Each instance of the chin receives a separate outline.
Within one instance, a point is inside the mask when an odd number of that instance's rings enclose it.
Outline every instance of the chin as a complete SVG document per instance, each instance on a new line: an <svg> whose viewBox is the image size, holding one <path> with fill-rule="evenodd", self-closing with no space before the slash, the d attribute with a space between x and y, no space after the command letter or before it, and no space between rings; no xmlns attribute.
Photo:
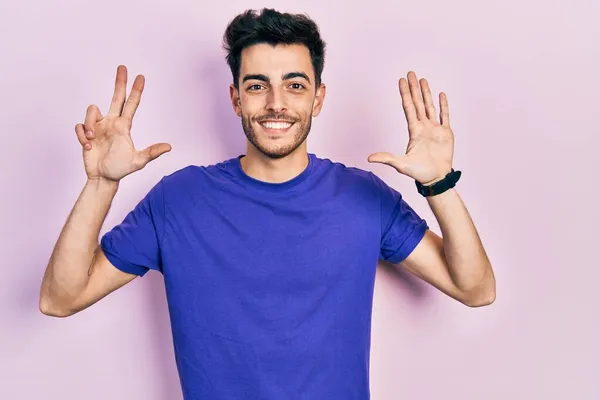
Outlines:
<svg viewBox="0 0 600 400"><path fill-rule="evenodd" d="M285 157L293 153L299 146L292 145L274 146L254 146L263 154L268 157L272 159L280 159Z"/></svg>
<svg viewBox="0 0 600 400"><path fill-rule="evenodd" d="M280 138L273 140L266 139L260 135L259 138L254 138L258 140L252 141L251 142L257 150L266 156L273 159L278 159L283 158L291 154L301 146L304 140L296 140L299 139L291 135L287 138Z"/></svg>

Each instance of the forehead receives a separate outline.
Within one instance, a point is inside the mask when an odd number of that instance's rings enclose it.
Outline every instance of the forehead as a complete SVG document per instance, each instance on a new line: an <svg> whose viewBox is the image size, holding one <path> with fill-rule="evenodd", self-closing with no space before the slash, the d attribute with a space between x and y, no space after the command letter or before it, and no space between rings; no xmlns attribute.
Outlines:
<svg viewBox="0 0 600 400"><path fill-rule="evenodd" d="M241 61L240 76L242 77L246 74L263 74L275 78L279 78L284 74L290 72L304 72L312 79L313 73L310 52L306 46L299 44L278 44L274 46L265 43L261 43L250 46L244 49L241 54Z"/></svg>

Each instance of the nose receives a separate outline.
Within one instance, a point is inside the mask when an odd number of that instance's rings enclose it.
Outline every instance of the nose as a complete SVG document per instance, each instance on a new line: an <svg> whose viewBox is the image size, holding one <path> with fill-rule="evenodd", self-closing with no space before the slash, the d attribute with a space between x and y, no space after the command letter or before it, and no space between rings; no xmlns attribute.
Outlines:
<svg viewBox="0 0 600 400"><path fill-rule="evenodd" d="M267 98L267 109L276 113L280 113L286 110L285 99L284 95L280 89L274 88L269 91Z"/></svg>

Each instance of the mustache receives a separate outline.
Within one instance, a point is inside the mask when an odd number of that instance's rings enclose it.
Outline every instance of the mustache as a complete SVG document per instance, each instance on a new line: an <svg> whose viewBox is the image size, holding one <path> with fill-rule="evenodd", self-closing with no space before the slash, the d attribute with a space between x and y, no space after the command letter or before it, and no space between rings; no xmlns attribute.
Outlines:
<svg viewBox="0 0 600 400"><path fill-rule="evenodd" d="M284 114L279 114L272 113L265 115L253 118L257 122L263 122L267 120L294 123L298 121L298 119L296 118L291 117Z"/></svg>

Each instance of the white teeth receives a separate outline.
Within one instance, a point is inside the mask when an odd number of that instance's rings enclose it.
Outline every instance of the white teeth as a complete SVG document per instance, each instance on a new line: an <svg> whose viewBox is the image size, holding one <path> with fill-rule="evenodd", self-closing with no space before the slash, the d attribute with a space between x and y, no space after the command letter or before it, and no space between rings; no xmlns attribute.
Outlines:
<svg viewBox="0 0 600 400"><path fill-rule="evenodd" d="M261 123L263 126L269 129L285 129L289 128L292 124L293 123L285 122L273 122L267 121Z"/></svg>

